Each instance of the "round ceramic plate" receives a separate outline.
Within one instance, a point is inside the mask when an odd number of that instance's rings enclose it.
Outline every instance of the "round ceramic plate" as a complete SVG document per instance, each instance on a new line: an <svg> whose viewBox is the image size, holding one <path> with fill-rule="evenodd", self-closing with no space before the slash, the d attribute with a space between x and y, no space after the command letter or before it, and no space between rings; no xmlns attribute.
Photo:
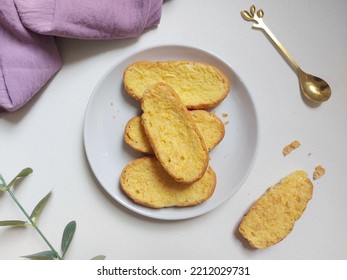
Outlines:
<svg viewBox="0 0 347 280"><path fill-rule="evenodd" d="M250 95L244 83L230 66L220 58L211 53L200 49L184 46L169 45L149 48L135 53L116 63L99 81L91 97L87 107L84 126L84 141L86 153L91 168L101 185L116 201L135 212L148 217L167 220L177 220L195 217L206 213L214 209L230 198L242 185L251 171L256 156L258 144L258 125L256 111ZM185 60L203 62L213 65L222 71L229 79L231 86L231 91L225 100L212 110L225 124L225 136L221 143L210 152L210 165L215 171L217 178L217 183L215 191L211 198L202 204L193 207L153 209L135 204L121 189L119 181L122 170L130 161L143 155L131 149L124 141L124 128L130 118L141 114L140 103L124 91L122 80L122 75L127 65L140 60L158 61L163 60Z"/></svg>

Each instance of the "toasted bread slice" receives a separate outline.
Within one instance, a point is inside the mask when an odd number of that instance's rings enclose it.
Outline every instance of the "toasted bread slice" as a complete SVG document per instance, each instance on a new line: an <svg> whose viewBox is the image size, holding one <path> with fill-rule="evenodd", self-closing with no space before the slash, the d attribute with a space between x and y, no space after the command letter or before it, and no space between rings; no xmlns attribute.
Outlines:
<svg viewBox="0 0 347 280"><path fill-rule="evenodd" d="M189 111L199 131L203 138L206 145L208 151L210 151L215 147L221 142L225 135L225 128L223 123L214 113L203 110L193 110Z"/></svg>
<svg viewBox="0 0 347 280"><path fill-rule="evenodd" d="M206 145L208 151L212 150L223 138L225 134L225 130L223 122L217 117L214 113L203 110L192 110L194 111L189 111L200 133L203 138ZM137 116L129 120L126 126L125 131L124 138L126 143L133 148L143 153L150 154L154 154L153 150L144 130L141 117Z"/></svg>
<svg viewBox="0 0 347 280"><path fill-rule="evenodd" d="M126 91L138 100L142 99L143 94L147 87L159 82L163 82L169 84L177 93L185 106L189 109L204 109L211 108L219 104L226 97L230 90L230 85L226 76L214 66L204 63L185 61L160 61L156 62L146 61L140 61L132 64L127 67L123 75L123 80Z"/></svg>
<svg viewBox="0 0 347 280"><path fill-rule="evenodd" d="M256 248L266 248L279 242L285 238L292 230L296 221L300 218L306 208L307 204L312 197L313 190L313 186L305 171L298 170L284 178L277 184L269 188L266 193L255 202L243 219L239 227L239 230L243 237L249 241L250 245Z"/></svg>
<svg viewBox="0 0 347 280"><path fill-rule="evenodd" d="M135 203L152 208L176 207L194 206L202 203L212 196L216 185L216 176L213 170L209 167L202 178L198 181L190 184L180 183L174 180L163 168L159 162L155 157L142 157L131 162L123 169L120 180L120 183L123 190Z"/></svg>
<svg viewBox="0 0 347 280"><path fill-rule="evenodd" d="M127 144L134 149L143 153L149 154L153 154L154 152L148 139L145 132L144 128L142 124L142 120L140 116L135 116L128 121L125 128L124 139Z"/></svg>
<svg viewBox="0 0 347 280"><path fill-rule="evenodd" d="M145 132L156 156L164 168L176 181L181 182L190 183L199 180L204 174L208 165L208 152L204 141L196 126L192 117L175 92L169 85L162 83L158 83L146 90L142 99L141 106L143 111L142 120Z"/></svg>

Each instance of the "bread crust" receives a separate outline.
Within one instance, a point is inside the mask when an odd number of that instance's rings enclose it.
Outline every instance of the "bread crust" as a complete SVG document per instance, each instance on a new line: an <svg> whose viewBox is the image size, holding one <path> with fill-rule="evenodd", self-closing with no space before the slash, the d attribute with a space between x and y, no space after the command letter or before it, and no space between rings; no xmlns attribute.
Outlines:
<svg viewBox="0 0 347 280"><path fill-rule="evenodd" d="M230 90L230 84L227 77L221 71L215 67L206 63L188 61L184 60L176 61L139 61L127 66L123 74L123 81L126 92L138 100L141 100L145 89L155 83L162 82L169 84L175 90L185 106L189 109L209 109L215 107L226 98Z"/></svg>
<svg viewBox="0 0 347 280"><path fill-rule="evenodd" d="M211 167L209 167L203 177L198 181L190 184L180 183L176 181L169 175L167 173L159 162L155 157L144 157L133 160L123 170L121 174L120 181L121 188L126 194L130 198L137 204L152 208L181 207L195 206L204 202L211 197L214 192L216 185L216 176Z"/></svg>
<svg viewBox="0 0 347 280"><path fill-rule="evenodd" d="M223 123L214 113L203 110L193 110L189 111L200 133L203 138L206 145L207 150L210 151L220 143L224 137L225 133L225 128ZM154 152L143 128L142 121L140 116L135 116L128 121L125 128L124 140L129 146L138 151L147 154L154 154Z"/></svg>
<svg viewBox="0 0 347 280"><path fill-rule="evenodd" d="M267 190L265 194L256 201L245 215L239 227L239 231L243 237L249 241L250 245L256 248L262 249L276 244L285 238L292 230L296 221L301 217L309 201L312 197L313 189L313 185L305 171L299 170L287 176L278 183Z"/></svg>

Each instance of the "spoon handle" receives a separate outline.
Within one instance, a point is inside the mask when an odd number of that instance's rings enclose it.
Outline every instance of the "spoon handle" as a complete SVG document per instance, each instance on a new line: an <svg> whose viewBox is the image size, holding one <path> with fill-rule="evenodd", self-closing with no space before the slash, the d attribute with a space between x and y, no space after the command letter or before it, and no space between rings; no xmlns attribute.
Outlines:
<svg viewBox="0 0 347 280"><path fill-rule="evenodd" d="M262 9L259 9L257 12L254 5L252 5L249 12L245 10L241 11L241 16L247 21L251 21L255 22L253 25L254 28L261 29L264 31L277 47L287 59L291 64L295 70L296 70L298 74L301 70L300 68L294 59L288 52L284 47L278 40L271 31L266 25L263 20L264 13Z"/></svg>

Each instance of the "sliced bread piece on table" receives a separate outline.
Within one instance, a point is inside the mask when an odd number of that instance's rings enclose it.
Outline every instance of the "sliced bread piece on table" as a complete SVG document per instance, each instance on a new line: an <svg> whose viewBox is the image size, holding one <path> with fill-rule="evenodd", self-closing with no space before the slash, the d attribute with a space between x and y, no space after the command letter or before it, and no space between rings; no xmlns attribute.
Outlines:
<svg viewBox="0 0 347 280"><path fill-rule="evenodd" d="M167 173L159 162L155 157L142 157L131 162L124 168L121 174L120 183L123 190L135 203L152 208L176 207L194 206L202 203L211 197L215 189L216 183L216 175L210 166L208 168L204 175L199 181L189 184L177 182L169 175Z"/></svg>
<svg viewBox="0 0 347 280"><path fill-rule="evenodd" d="M255 202L243 219L239 227L239 230L243 237L249 241L250 245L256 248L266 248L279 242L285 238L292 230L296 221L300 218L306 208L307 204L312 197L313 190L313 186L305 171L298 170L284 178L278 183L268 189L266 193Z"/></svg>
<svg viewBox="0 0 347 280"><path fill-rule="evenodd" d="M204 141L196 126L192 117L175 92L170 86L164 83L157 83L146 90L142 99L141 106L143 111L142 120L145 132L156 156L164 168L176 181L181 182L190 183L199 180L204 174L207 168L209 159L207 149Z"/></svg>
<svg viewBox="0 0 347 280"><path fill-rule="evenodd" d="M186 61L159 61L155 62L149 61L140 61L132 64L127 67L124 72L123 77L124 86L127 92L138 100L142 99L143 94L147 87L159 82L163 82L169 84L177 93L185 106L189 109L204 109L211 108L219 104L228 94L230 90L230 84L226 76L220 70L213 66L205 63Z"/></svg>
<svg viewBox="0 0 347 280"><path fill-rule="evenodd" d="M212 150L216 145L218 145L223 138L225 134L225 130L223 122L217 117L214 113L203 110L193 110L189 111L200 133L203 138L206 145L208 151ZM141 117L137 116L129 120L126 126L125 131L124 138L126 143L133 148L143 153L150 154L154 154L153 150L144 130Z"/></svg>

